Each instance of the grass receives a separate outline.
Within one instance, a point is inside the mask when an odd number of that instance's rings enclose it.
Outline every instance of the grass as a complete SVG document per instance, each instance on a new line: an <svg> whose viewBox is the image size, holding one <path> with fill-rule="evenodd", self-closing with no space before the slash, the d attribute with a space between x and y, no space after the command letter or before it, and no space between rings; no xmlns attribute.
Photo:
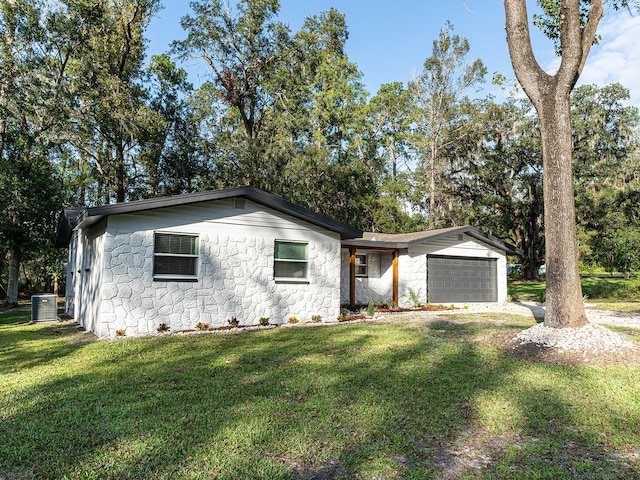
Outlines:
<svg viewBox="0 0 640 480"><path fill-rule="evenodd" d="M28 315L13 311L0 317L0 478L99 478L220 479L383 478L430 479L453 471L458 478L612 478L640 478L640 366L610 367L546 365L518 358L502 346L502 339L534 323L519 316L463 315L448 316L429 324L414 320L271 329L239 333L176 335L98 341L71 323L27 325Z"/></svg>
<svg viewBox="0 0 640 480"><path fill-rule="evenodd" d="M636 302L640 302L640 275L636 275L629 278L619 277L612 277L607 274L590 274L581 276L582 290L584 295L586 295L589 301L599 303L604 302L618 305L628 311L640 312L640 305L623 307L619 305L624 303L631 304ZM508 292L514 300L529 301L538 301L546 291L546 282L526 281L513 280L508 283Z"/></svg>

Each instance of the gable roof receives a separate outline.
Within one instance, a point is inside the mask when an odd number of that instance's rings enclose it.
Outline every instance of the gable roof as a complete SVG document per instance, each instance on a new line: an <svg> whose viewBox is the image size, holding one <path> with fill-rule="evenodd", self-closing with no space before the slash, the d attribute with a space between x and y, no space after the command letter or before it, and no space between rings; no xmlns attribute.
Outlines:
<svg viewBox="0 0 640 480"><path fill-rule="evenodd" d="M78 227L85 228L93 226L108 216L141 212L156 209L234 198L244 198L289 215L327 230L340 234L342 240L362 237L362 231L327 217L290 203L277 196L252 187L238 187L227 189L155 198L86 208L78 207L65 208L60 218L55 241L55 246L59 248L68 246L73 229Z"/></svg>
<svg viewBox="0 0 640 480"><path fill-rule="evenodd" d="M484 243L492 246L513 255L523 256L524 252L520 249L503 241L496 237L488 234L473 226L460 226L434 230L400 234L364 233L362 238L349 239L342 242L342 247L381 248L407 248L413 245L428 243L437 239L454 235L462 234L466 234Z"/></svg>

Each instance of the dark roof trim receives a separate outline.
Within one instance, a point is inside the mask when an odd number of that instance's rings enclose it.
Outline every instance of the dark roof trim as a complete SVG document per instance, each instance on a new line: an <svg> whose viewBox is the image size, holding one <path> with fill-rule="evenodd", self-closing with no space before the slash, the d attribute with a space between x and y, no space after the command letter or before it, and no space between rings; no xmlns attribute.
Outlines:
<svg viewBox="0 0 640 480"><path fill-rule="evenodd" d="M65 207L62 212L58 220L58 224L54 244L54 248L64 248L68 246L74 226L78 218L84 210L82 207Z"/></svg>
<svg viewBox="0 0 640 480"><path fill-rule="evenodd" d="M373 249L377 246L381 248L392 248L405 249L417 244L425 244L440 238L461 234L466 234L489 245L504 251L508 254L521 256L525 253L520 249L503 241L496 237L488 234L473 226L456 227L408 234L365 234L367 238L346 240L342 242L342 247L353 247L367 249ZM380 240L372 239L376 237L380 238Z"/></svg>
<svg viewBox="0 0 640 480"><path fill-rule="evenodd" d="M68 225L59 225L55 244L62 247L67 246L70 239L72 230L77 227L85 228L93 226L108 216L141 212L157 209L232 198L244 198L274 209L327 230L340 234L342 240L361 237L362 231L327 217L290 203L277 196L252 187L239 187L226 189L142 200L88 208L69 208L64 210L59 223L64 223Z"/></svg>

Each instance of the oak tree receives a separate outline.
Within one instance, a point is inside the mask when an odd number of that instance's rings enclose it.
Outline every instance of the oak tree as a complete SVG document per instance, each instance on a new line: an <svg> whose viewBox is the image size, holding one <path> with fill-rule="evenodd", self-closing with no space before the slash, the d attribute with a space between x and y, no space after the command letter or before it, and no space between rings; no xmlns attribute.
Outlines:
<svg viewBox="0 0 640 480"><path fill-rule="evenodd" d="M539 116L543 155L543 179L545 220L547 279L547 292L545 326L557 328L582 326L587 323L583 302L578 264L572 156L573 151L570 95L584 67L590 50L597 38L597 27L603 14L603 0L537 0L544 13L535 20L546 35L556 41L556 50L561 58L560 65L556 73L548 73L539 65L532 48L529 26L529 18L526 0L504 0L507 40L511 60L517 79L534 106Z"/></svg>

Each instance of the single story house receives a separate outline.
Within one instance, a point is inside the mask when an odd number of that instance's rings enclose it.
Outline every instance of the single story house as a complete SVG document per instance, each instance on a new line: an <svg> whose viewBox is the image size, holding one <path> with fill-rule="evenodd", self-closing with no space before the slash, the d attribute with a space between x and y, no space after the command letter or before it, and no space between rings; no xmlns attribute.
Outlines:
<svg viewBox="0 0 640 480"><path fill-rule="evenodd" d="M506 297L506 253L519 253L516 249L472 227L466 227L402 235L369 234L290 203L278 197L251 187L241 187L86 208L64 208L58 227L56 246L69 248L65 309L80 325L101 337L112 337L123 330L129 335L152 333L163 323L173 331L192 329L200 322L215 327L227 325L227 320L235 316L242 325L257 324L261 317L268 317L271 323L285 323L292 315L304 322L317 314L325 321L334 321L340 312L341 303L392 298L395 304L403 303L398 292L425 289L430 301L504 301ZM457 281L452 271L462 271L448 263L464 260L468 279L480 277L483 282ZM459 289L482 292L480 296L459 295Z"/></svg>

